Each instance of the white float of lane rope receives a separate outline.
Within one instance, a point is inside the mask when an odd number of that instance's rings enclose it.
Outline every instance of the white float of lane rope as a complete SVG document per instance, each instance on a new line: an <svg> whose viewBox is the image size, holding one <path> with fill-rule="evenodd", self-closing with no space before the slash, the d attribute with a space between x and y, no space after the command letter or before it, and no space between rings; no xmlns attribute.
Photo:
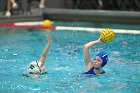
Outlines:
<svg viewBox="0 0 140 93"><path fill-rule="evenodd" d="M56 30L68 30L79 31L83 31L96 32L101 32L103 28L95 28L81 27L74 27L60 26L56 26ZM120 29L112 29L115 33L119 33L128 34L140 34L140 30L134 30Z"/></svg>
<svg viewBox="0 0 140 93"><path fill-rule="evenodd" d="M103 28L99 28L85 27L79 27L65 26L57 26L56 25L55 30L66 30L79 31L83 31L96 32L101 32ZM121 29L111 29L116 33L130 34L140 34L140 30L135 30ZM41 21L37 21L39 22L22 22L14 23L14 25L18 26L22 26L25 25L23 26L37 25L42 25L43 22Z"/></svg>

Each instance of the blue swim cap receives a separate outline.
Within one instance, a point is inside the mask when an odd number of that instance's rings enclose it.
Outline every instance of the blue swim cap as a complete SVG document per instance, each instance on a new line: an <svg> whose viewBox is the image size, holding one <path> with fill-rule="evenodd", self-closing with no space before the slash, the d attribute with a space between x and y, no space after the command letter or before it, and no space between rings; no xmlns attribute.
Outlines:
<svg viewBox="0 0 140 93"><path fill-rule="evenodd" d="M108 58L108 54L104 52L101 52L96 55L96 56L100 57L102 60L103 61L101 67L103 67L107 64Z"/></svg>

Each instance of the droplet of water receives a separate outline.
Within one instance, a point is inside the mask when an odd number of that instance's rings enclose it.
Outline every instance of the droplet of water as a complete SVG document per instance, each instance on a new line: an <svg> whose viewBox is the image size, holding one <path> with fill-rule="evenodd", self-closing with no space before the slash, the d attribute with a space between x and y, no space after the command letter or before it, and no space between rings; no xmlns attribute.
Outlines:
<svg viewBox="0 0 140 93"><path fill-rule="evenodd" d="M18 54L15 53L12 55L16 56Z"/></svg>

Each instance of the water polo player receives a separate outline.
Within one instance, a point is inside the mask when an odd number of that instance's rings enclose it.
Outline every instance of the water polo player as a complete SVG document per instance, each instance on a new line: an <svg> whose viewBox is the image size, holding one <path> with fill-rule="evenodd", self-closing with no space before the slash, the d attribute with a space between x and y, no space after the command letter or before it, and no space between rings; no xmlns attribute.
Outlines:
<svg viewBox="0 0 140 93"><path fill-rule="evenodd" d="M36 75L40 75L48 73L47 72L46 68L44 64L45 60L46 60L46 56L48 52L51 45L51 41L52 41L50 36L48 35L46 35L46 37L48 41L48 43L45 47L39 60L38 61L34 61L30 63L28 68L27 71L28 76L29 75L34 75L32 74Z"/></svg>
<svg viewBox="0 0 140 93"><path fill-rule="evenodd" d="M114 39L114 32L110 29L103 29L103 31L101 33L100 38L94 41L92 41L84 45L83 50L84 56L84 60L86 65L84 73L85 74L95 75L104 74L105 72L103 69L103 67L107 64L108 58L108 54L104 52L99 52L96 56L94 60L94 62L92 59L90 55L89 48L96 45L97 44L99 44L103 42L105 43L110 42Z"/></svg>

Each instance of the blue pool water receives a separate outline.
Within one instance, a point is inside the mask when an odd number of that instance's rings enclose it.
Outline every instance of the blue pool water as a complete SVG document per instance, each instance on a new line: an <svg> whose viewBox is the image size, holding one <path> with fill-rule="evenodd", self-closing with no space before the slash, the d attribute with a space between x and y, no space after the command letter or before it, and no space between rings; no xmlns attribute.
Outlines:
<svg viewBox="0 0 140 93"><path fill-rule="evenodd" d="M107 72L105 75L95 76L85 76L81 74L83 72L85 65L83 59L83 53L82 49L84 44L99 37L99 33L95 32L70 31L52 31L51 34L53 42L46 60L45 64L48 70L48 74L40 76L39 78L34 79L34 78L22 76L25 72L29 63L34 60L37 60L40 56L45 45L46 45L47 41L45 36L46 32L42 30L30 29L18 29L0 28L0 93L139 93L140 91L140 48L139 50L140 44L140 35L128 34L116 34L115 39L112 43L108 44L102 44L91 48L91 54L93 59L96 52L104 50L109 54L109 58L108 65L103 69Z"/></svg>

